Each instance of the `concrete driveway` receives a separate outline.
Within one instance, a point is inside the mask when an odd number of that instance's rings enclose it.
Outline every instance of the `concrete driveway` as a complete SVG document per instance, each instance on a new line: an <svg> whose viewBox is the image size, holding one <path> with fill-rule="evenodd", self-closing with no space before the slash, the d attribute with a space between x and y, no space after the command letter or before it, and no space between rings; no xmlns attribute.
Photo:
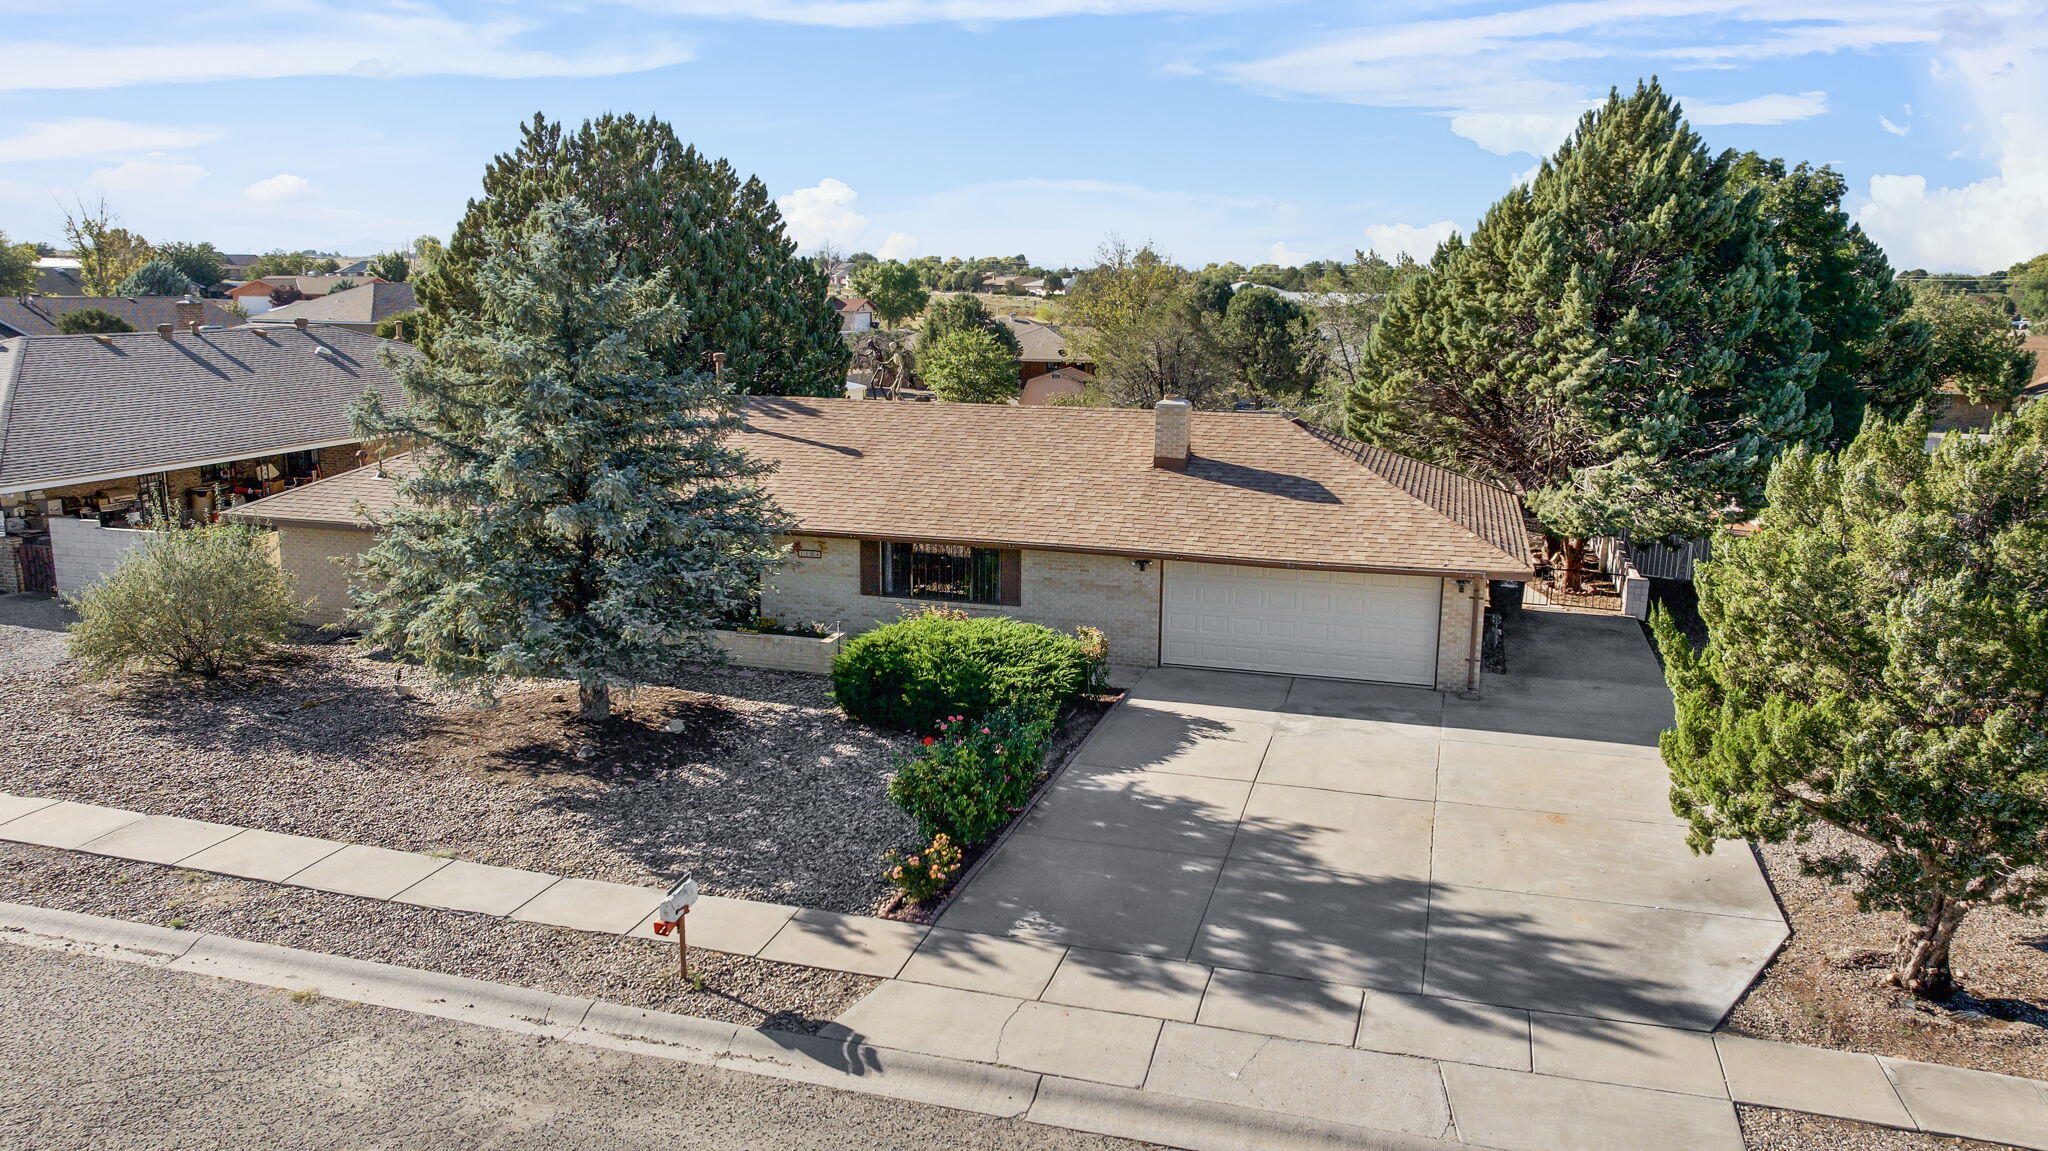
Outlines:
<svg viewBox="0 0 2048 1151"><path fill-rule="evenodd" d="M1528 612L1510 649L1515 675L1489 678L1484 700L1467 700L1418 689L1182 669L1149 671L948 910L941 925L1120 953L1476 1003L1704 1029L1717 1022L1784 938L1786 928L1750 850L1725 843L1710 857L1692 856L1667 801L1668 782L1654 740L1670 720L1670 698L1638 625L1623 619Z"/></svg>

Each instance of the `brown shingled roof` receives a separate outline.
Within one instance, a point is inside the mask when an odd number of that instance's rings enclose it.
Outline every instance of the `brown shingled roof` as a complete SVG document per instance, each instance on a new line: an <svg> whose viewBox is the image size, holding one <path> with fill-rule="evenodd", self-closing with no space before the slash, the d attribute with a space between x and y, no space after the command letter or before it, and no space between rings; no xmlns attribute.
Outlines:
<svg viewBox="0 0 2048 1151"><path fill-rule="evenodd" d="M1193 456L1184 472L1152 467L1154 417L1151 411L758 397L749 401L744 448L778 465L766 482L773 495L808 534L863 538L903 538L1227 562L1366 570L1469 573L1516 579L1531 572L1519 504L1511 494L1453 473L1319 432L1283 415L1195 412L1192 425ZM374 514L392 503L391 484L362 469L243 506L234 515L257 520L364 526L353 510L358 501Z"/></svg>

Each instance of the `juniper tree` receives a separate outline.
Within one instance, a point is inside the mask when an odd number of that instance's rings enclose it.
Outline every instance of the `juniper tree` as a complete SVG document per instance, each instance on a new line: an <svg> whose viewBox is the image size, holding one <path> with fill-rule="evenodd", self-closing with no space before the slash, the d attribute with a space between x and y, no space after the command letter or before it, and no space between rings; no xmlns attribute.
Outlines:
<svg viewBox="0 0 2048 1151"><path fill-rule="evenodd" d="M1783 448L1826 435L1829 417L1806 404L1819 362L1793 274L1776 263L1757 188L1731 188L1728 155L1712 156L1654 81L1591 111L1536 177L1492 206L1470 237L1441 245L1429 270L1397 288L1378 324L1347 404L1352 434L1493 480L1522 494L1531 511L1558 537L1694 535L1723 520L1725 509L1754 506L1772 458Z"/></svg>
<svg viewBox="0 0 2048 1151"><path fill-rule="evenodd" d="M1677 724L1662 740L1677 813L1689 821L1694 850L1710 851L1717 838L1803 841L1814 825L1830 825L1861 839L1866 851L1817 854L1804 860L1809 871L1851 885L1862 909L1898 912L1907 923L1895 953L1892 979L1919 996L1944 997L1953 986L1949 952L1957 930L1971 909L1993 905L2038 912L2048 889L2048 666L2048 405L2035 404L1987 436L1950 436L1932 454L1924 449L1925 417L1890 423L1875 415L1839 456L1796 449L1774 467L1758 532L1717 548L1696 579L1709 639L1698 654L1661 612L1654 624L1676 702Z"/></svg>
<svg viewBox="0 0 2048 1151"><path fill-rule="evenodd" d="M673 347L661 349L660 360L671 374L707 369L713 353L725 353L727 374L747 391L770 394L839 395L849 357L828 303L824 276L797 254L765 185L683 144L664 120L606 114L569 131L539 115L523 127L519 147L495 158L485 171L482 197L472 200L444 250L435 254L413 275L421 312L420 347L430 361L438 357L434 336L443 324L478 307L478 267L492 252L492 241L551 199L576 195L603 224L598 240L628 276L648 277L665 270L690 323Z"/></svg>
<svg viewBox="0 0 2048 1151"><path fill-rule="evenodd" d="M1896 420L1907 415L1928 396L1933 383L1927 370L1929 325L1910 313L1914 293L1896 277L1882 250L1840 208L1847 182L1830 167L1813 168L1747 153L1736 159L1729 175L1737 188L1755 186L1763 192L1760 204L1779 264L1799 277L1799 308L1813 329L1812 349L1822 355L1808 399L1809 406L1829 412L1828 446L1839 446L1854 438L1867 407Z"/></svg>
<svg viewBox="0 0 2048 1151"><path fill-rule="evenodd" d="M1238 384L1256 395L1299 400L1311 394L1326 364L1326 354L1309 309L1267 288L1250 286L1231 294L1223 312L1219 342L1224 357Z"/></svg>
<svg viewBox="0 0 2048 1151"><path fill-rule="evenodd" d="M929 346L951 331L966 329L977 329L987 332L1013 357L1021 355L1021 347L1016 335L1009 325L997 320L980 299L970 293L935 296L924 309L917 331L918 343Z"/></svg>
<svg viewBox="0 0 2048 1151"><path fill-rule="evenodd" d="M929 346L919 345L918 371L925 384L943 401L977 403L1003 403L1017 398L1020 382L1017 362L990 334L978 329L962 329L947 333Z"/></svg>
<svg viewBox="0 0 2048 1151"><path fill-rule="evenodd" d="M641 683L682 661L718 658L706 634L747 602L774 559L782 517L756 480L767 470L733 443L741 419L737 389L704 372L675 370L663 355L688 335L686 313L666 272L645 276L620 268L603 221L573 198L543 203L492 233L474 278L474 310L445 317L433 356L395 360L393 372L411 398L401 409L369 396L356 412L359 432L414 448L419 469L396 483L401 500L364 560L355 586L367 638L451 681L490 686L512 677L562 677L577 681L583 718L605 719L613 687Z"/></svg>

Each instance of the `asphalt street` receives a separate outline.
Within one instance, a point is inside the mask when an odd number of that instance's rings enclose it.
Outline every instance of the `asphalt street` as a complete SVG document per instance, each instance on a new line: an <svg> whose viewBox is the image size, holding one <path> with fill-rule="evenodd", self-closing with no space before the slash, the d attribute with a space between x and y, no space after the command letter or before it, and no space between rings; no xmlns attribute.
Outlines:
<svg viewBox="0 0 2048 1151"><path fill-rule="evenodd" d="M429 1149L611 1148L674 1151L993 1149L1137 1151L1147 1145L646 1057L594 1049L324 998L301 1002L277 991L108 960L0 943L0 1059L8 1087L0 1096L0 1147L43 1151L272 1148Z"/></svg>

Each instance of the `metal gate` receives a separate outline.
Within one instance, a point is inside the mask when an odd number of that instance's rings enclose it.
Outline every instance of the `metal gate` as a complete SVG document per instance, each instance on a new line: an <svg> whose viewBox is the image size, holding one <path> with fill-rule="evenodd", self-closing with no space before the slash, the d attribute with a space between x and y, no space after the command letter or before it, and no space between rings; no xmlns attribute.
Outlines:
<svg viewBox="0 0 2048 1151"><path fill-rule="evenodd" d="M18 560L21 580L20 587L25 592L55 593L56 587L53 547L46 539L42 542L23 542L18 547Z"/></svg>

